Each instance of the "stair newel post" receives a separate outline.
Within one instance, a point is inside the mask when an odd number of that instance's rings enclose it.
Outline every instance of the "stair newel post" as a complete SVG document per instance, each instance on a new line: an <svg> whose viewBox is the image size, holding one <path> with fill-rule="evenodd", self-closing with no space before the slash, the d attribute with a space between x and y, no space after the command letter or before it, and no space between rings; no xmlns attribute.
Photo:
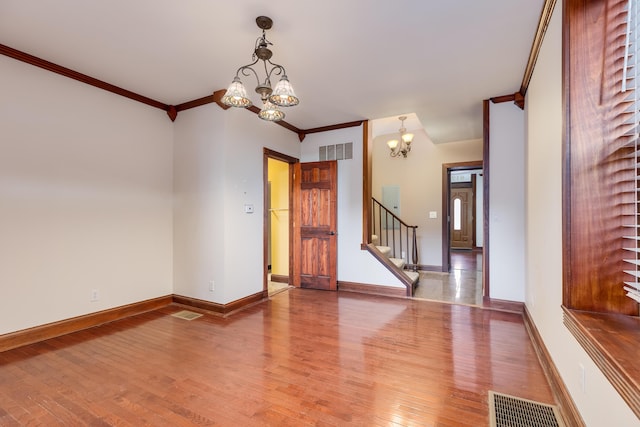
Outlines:
<svg viewBox="0 0 640 427"><path fill-rule="evenodd" d="M372 198L372 207L371 211L372 217L372 229L373 227L372 234L374 235L378 235L377 230L376 212L375 199ZM371 240L374 237L370 237Z"/></svg>
<svg viewBox="0 0 640 427"><path fill-rule="evenodd" d="M403 258L402 255L403 242L402 233L403 224L399 223L399 243L400 253L400 257Z"/></svg>
<svg viewBox="0 0 640 427"><path fill-rule="evenodd" d="M412 252L413 258L412 262L414 266L414 271L418 271L418 252L417 243L416 226L414 226L413 228L412 226L413 232L413 250Z"/></svg>
<svg viewBox="0 0 640 427"><path fill-rule="evenodd" d="M378 228L377 232L378 231L377 235L379 236L378 239L378 244L381 244L382 240L382 212L381 207L382 206L378 205L378 221L379 225Z"/></svg>
<svg viewBox="0 0 640 427"><path fill-rule="evenodd" d="M392 237L391 244L387 244L392 248L392 256L393 258L397 258L396 253L396 231L395 233L396 228L395 227L396 221L395 217L392 217L392 224L391 233Z"/></svg>
<svg viewBox="0 0 640 427"><path fill-rule="evenodd" d="M414 263L415 265L415 260L413 256L413 248L411 248L408 246L410 245L409 236L407 236L407 259L409 259L409 257L410 249L411 249L412 259L412 263ZM408 226L407 231L409 231L409 227Z"/></svg>
<svg viewBox="0 0 640 427"><path fill-rule="evenodd" d="M389 246L388 245L389 239L389 226L388 221L389 213L386 209L385 212L385 245Z"/></svg>

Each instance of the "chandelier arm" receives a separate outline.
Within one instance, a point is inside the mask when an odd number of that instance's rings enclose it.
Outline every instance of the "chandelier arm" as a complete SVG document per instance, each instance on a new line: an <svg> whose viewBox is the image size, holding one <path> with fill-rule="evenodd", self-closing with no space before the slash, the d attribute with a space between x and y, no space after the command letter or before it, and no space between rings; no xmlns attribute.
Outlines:
<svg viewBox="0 0 640 427"><path fill-rule="evenodd" d="M284 67L269 60L265 61L265 72L267 72L267 76L267 80L271 81L270 80L270 78L275 69L276 70L278 71L274 74L276 75L286 75L286 71ZM272 67L270 71L267 71L266 62L268 62Z"/></svg>
<svg viewBox="0 0 640 427"><path fill-rule="evenodd" d="M245 65L241 67L237 70L236 77L239 77L240 73L242 73L242 75L247 76L247 77L251 75L248 71L248 70L252 72L255 77L257 82L257 85L260 85L260 82L259 77L255 70L251 67L254 65L260 60L258 58L257 60L250 64Z"/></svg>

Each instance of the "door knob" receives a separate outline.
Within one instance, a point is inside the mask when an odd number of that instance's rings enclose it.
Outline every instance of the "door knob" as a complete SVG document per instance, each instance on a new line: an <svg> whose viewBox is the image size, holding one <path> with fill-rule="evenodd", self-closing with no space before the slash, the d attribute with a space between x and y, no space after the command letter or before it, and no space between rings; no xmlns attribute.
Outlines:
<svg viewBox="0 0 640 427"><path fill-rule="evenodd" d="M331 231L327 233L330 235L336 235L336 232L335 231Z"/></svg>

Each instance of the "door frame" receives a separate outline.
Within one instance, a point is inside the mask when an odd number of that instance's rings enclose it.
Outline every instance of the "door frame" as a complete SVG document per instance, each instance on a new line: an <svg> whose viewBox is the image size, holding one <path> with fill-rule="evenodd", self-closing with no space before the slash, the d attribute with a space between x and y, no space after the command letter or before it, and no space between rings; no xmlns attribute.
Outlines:
<svg viewBox="0 0 640 427"><path fill-rule="evenodd" d="M450 193L451 171L457 171L482 169L485 174L483 160L477 161L472 161L452 163L446 163L442 164L442 249L442 272L449 272L450 266L450 229L449 225L450 219ZM488 233L486 225L484 226L485 239ZM486 289L483 282L483 296L485 296ZM485 256L485 246L483 243L483 260ZM488 223L485 217L484 224Z"/></svg>
<svg viewBox="0 0 640 427"><path fill-rule="evenodd" d="M265 147L263 149L263 297L268 298L268 247L270 229L268 229L269 219L269 214L268 207L269 203L268 184L268 160L271 159L282 161L289 164L289 212L291 212L293 205L293 169L292 165L299 162L299 159L285 154L274 151ZM293 247L293 228L292 215L289 215L289 274L289 281L293 275L292 249Z"/></svg>

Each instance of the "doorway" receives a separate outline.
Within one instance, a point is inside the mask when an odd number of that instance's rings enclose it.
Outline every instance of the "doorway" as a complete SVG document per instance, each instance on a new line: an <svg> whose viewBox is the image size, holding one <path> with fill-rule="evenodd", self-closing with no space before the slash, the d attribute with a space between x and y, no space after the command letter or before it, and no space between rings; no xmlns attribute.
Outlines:
<svg viewBox="0 0 640 427"><path fill-rule="evenodd" d="M479 278L477 285L479 294L485 297L485 291L482 281L482 262L484 255L484 212L483 208L484 202L483 161L473 161L450 164L443 164L443 195L442 258L443 272L467 272Z"/></svg>
<svg viewBox="0 0 640 427"><path fill-rule="evenodd" d="M292 268L291 258L292 238L292 221L291 217L293 164L297 163L298 159L265 148L263 152L264 210L264 233L263 246L264 262L263 295L272 296L289 288Z"/></svg>

